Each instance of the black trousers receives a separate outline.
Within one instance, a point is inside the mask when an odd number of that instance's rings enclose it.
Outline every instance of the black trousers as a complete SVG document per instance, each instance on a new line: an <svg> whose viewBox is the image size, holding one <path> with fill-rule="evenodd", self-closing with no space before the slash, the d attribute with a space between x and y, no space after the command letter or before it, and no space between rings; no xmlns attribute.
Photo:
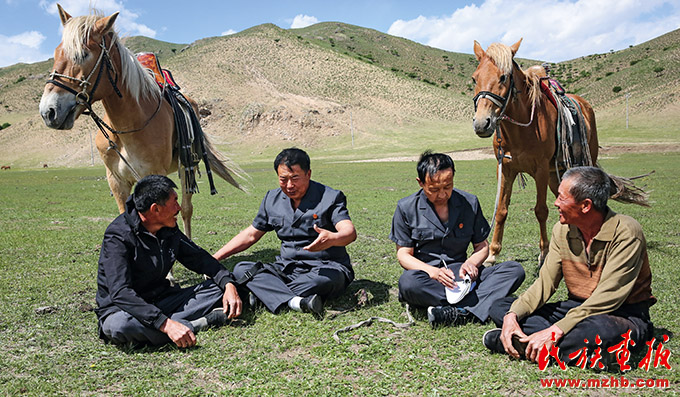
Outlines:
<svg viewBox="0 0 680 397"><path fill-rule="evenodd" d="M165 296L153 303L157 307L172 320L182 323L194 332L194 329L190 322L206 315L216 306L221 306L221 301L224 293L213 280L207 280L199 284L190 287L173 289ZM170 338L164 333L157 329L145 326L130 314L122 310L111 314L100 322L100 330L106 339L116 344L123 344L130 342L143 344L160 345L171 342Z"/></svg>
<svg viewBox="0 0 680 397"><path fill-rule="evenodd" d="M302 262L286 265L279 263L266 263L263 270L255 275L245 286L272 312L276 313L287 304L290 299L297 296L305 297L315 294L321 296L324 300L341 295L351 281L339 267L319 265L312 266ZM250 270L256 263L244 261L237 264L232 272L237 280L244 276L245 272Z"/></svg>
<svg viewBox="0 0 680 397"><path fill-rule="evenodd" d="M631 330L631 339L636 345L627 347L633 352L646 346L645 342L651 339L653 335L653 326L649 316L649 306L647 302L642 302L636 304L624 305L611 313L591 316L584 319L558 341L559 353L559 359L566 364L574 365L579 356L570 361L569 355L586 347L586 351L589 356L600 346L603 357L607 353L607 349L618 344L623 341L622 335ZM548 328L558 321L565 317L568 311L582 304L581 300L569 300L546 304L527 317L519 321L520 326L525 334L529 335ZM508 297L497 302L490 312L490 317L498 327L502 327L504 315L510 308L516 298ZM596 344L596 335L601 339L601 344Z"/></svg>
<svg viewBox="0 0 680 397"><path fill-rule="evenodd" d="M518 262L509 261L488 267L480 267L476 287L458 303L452 306L466 309L484 323L489 317L489 312L497 300L504 298L519 288L525 277L524 269ZM441 306L448 306L445 287L439 282L431 278L425 271L417 270L405 270L399 280L399 299L416 307ZM462 263L448 265L457 277Z"/></svg>

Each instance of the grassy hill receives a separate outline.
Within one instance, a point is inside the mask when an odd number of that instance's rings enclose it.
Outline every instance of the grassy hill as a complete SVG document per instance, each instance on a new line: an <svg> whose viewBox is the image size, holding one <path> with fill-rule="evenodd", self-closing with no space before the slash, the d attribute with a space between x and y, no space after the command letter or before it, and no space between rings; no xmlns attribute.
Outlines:
<svg viewBox="0 0 680 397"><path fill-rule="evenodd" d="M143 52L154 52L158 57L160 62L164 62L168 58L177 53L182 51L187 48L187 44L170 43L142 36L134 36L132 37L127 37L122 39L123 44L134 53Z"/></svg>
<svg viewBox="0 0 680 397"><path fill-rule="evenodd" d="M336 22L327 22L300 29L285 30L271 24L260 25L233 35L202 39L189 45L168 43L143 37L127 37L124 42L133 52L152 51L159 54L163 67L170 69L185 93L198 101L202 111L204 129L215 138L219 147L236 158L268 158L284 146L297 145L309 149L315 157L339 159L359 159L416 154L429 146L443 150L458 150L490 146L490 142L476 138L469 127L472 114L472 86L470 77L477 63L473 55L447 52L373 30ZM680 73L680 34L678 30L637 46L616 52L592 55L552 65L552 74L560 80L568 91L579 93L594 104L603 144L655 141L677 143ZM11 123L10 127L0 131L0 162L17 166L32 167L48 163L58 165L84 165L90 163L89 135L94 129L94 124L83 116L72 131L53 131L44 127L37 110L45 79L52 66L51 60L28 65L20 64L0 69L0 124ZM625 130L625 93L630 93L629 106L632 129ZM519 58L524 67L540 62Z"/></svg>

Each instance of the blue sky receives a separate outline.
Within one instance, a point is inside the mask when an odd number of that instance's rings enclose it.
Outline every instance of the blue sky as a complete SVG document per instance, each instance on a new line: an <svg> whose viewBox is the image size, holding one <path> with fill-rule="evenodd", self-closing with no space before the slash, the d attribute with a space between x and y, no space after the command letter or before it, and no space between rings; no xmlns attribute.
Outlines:
<svg viewBox="0 0 680 397"><path fill-rule="evenodd" d="M338 21L370 28L449 51L472 53L473 40L477 40L485 48L492 42L499 41L509 45L524 37L518 57L557 62L591 54L623 49L680 28L680 2L676 0L532 0L418 1L408 0L390 1L380 0L360 1L338 0L332 1L306 0L278 1L256 0L247 1L211 0L201 1L181 0L147 1L137 0L61 0L60 4L73 16L86 14L92 5L107 14L120 11L116 26L121 35L142 35L173 43L190 43L198 39L237 32L262 23L273 23L284 29L308 26L316 22ZM51 57L60 40L61 28L55 2L47 0L0 0L0 67L22 62L30 63L44 60Z"/></svg>

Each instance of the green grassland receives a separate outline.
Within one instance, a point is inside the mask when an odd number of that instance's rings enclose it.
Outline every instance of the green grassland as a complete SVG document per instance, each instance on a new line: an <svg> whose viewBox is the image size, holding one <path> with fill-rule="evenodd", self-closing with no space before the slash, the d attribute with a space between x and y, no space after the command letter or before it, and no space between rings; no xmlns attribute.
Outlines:
<svg viewBox="0 0 680 397"><path fill-rule="evenodd" d="M286 312L275 316L265 311L246 312L235 325L200 333L197 348L181 350L171 346L133 350L104 344L98 339L94 312L97 262L103 230L118 213L100 167L0 171L0 352L0 391L7 395L104 395L453 395L607 394L607 389L541 389L540 378L602 379L621 375L570 368L565 372L553 366L542 372L533 364L486 352L480 338L491 325L469 324L462 327L432 330L421 313L415 313L416 325L403 331L381 323L340 334L341 344L333 341L332 332L375 315L403 322L407 320L395 292L401 269L395 259L394 244L388 239L391 217L398 199L416 191L415 162L351 163L332 161L319 152L311 152L313 179L345 191L359 239L348 247L357 277L343 296L327 304L328 313L321 322L304 313ZM677 202L679 153L650 153L602 158L601 165L610 173L626 176L657 171L640 183L653 192L651 209L611 202L612 209L634 216L644 226L653 274L653 294L660 300L651 310L658 336L668 334L672 369L635 369L623 375L628 379L669 379L671 393L680 393L680 374L676 357L680 345L674 335L680 330L677 262L680 258ZM201 194L194 195L194 240L212 253L252 221L264 192L277 184L270 161L241 161L241 165L252 178L250 194L238 191L218 180L218 195L210 196L205 178L200 181ZM538 235L533 211L535 192L531 182L525 190L515 189L500 260L518 260L528 273L522 291L535 279ZM494 160L456 162L455 186L478 195L487 218L492 214L495 189ZM277 238L270 232L255 247L223 262L229 267L241 260L272 260L278 249ZM201 278L178 265L176 273L183 285L198 282ZM355 292L365 290L370 298L366 304L358 304ZM549 224L558 220L555 211L550 212ZM562 286L555 298L566 296ZM646 388L645 393L665 392ZM335 312L353 308L342 315Z"/></svg>

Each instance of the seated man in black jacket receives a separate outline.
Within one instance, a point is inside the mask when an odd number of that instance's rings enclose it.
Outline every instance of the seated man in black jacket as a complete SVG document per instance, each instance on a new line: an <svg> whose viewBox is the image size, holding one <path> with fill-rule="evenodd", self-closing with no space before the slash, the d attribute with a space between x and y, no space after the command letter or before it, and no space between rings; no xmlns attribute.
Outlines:
<svg viewBox="0 0 680 397"><path fill-rule="evenodd" d="M196 333L211 326L225 325L227 321L240 315L242 304L235 287L233 275L207 252L198 246L177 228L177 215L181 209L173 180L161 175L149 175L138 182L133 193L126 202L126 211L115 219L106 230L101 249L98 267L97 313L101 338L118 344L128 343L160 345L172 341L179 347L190 347L196 344ZM186 288L171 286L166 277L176 259L189 269L213 278L197 285Z"/></svg>

